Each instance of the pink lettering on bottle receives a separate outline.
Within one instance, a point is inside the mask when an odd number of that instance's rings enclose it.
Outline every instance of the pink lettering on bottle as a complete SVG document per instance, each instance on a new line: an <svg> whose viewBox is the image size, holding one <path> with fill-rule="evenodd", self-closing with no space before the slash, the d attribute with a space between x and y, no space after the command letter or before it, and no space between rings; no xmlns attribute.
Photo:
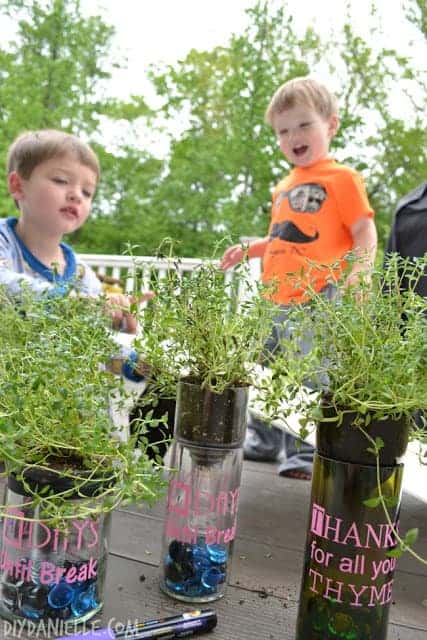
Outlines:
<svg viewBox="0 0 427 640"><path fill-rule="evenodd" d="M218 515L224 515L227 513L228 507L228 496L226 492L220 492L217 497L216 500L216 506L215 510Z"/></svg>
<svg viewBox="0 0 427 640"><path fill-rule="evenodd" d="M91 548L97 545L98 541L98 536L97 527L98 523L90 519L85 519L87 520L79 521L77 520L72 522L72 526L77 530L77 538L75 546L75 551L79 551L83 548L83 544L85 541L85 548ZM88 540L84 538L84 533L87 528L92 534L93 538L90 544Z"/></svg>
<svg viewBox="0 0 427 640"><path fill-rule="evenodd" d="M368 586L361 586L359 591L357 591L356 586L352 584L348 584L349 589L351 590L356 599L355 601L351 602L350 603L351 606L358 607L363 607L362 603L359 602L360 596L362 596L368 588Z"/></svg>
<svg viewBox="0 0 427 640"><path fill-rule="evenodd" d="M326 582L325 589L323 597L328 599L332 599L340 604L342 601L342 592L344 584L343 582L334 580L330 578L326 578Z"/></svg>
<svg viewBox="0 0 427 640"><path fill-rule="evenodd" d="M342 519L326 514L325 518L324 525L323 537L327 539L331 539L335 542L339 543L339 538L341 531Z"/></svg>
<svg viewBox="0 0 427 640"><path fill-rule="evenodd" d="M41 563L39 575L39 580L41 584L50 584L55 582L56 572L56 567L55 563L45 561Z"/></svg>
<svg viewBox="0 0 427 640"><path fill-rule="evenodd" d="M215 501L212 495L205 491L196 491L194 495L193 508L194 514L198 516L202 515L206 515L212 513L215 508Z"/></svg>
<svg viewBox="0 0 427 640"><path fill-rule="evenodd" d="M168 512L172 512L187 518L190 511L191 497L191 487L189 484L175 480L171 480L168 495L167 508Z"/></svg>
<svg viewBox="0 0 427 640"><path fill-rule="evenodd" d="M233 515L237 514L239 497L240 497L240 486L233 491L229 491L229 495L231 499L230 513Z"/></svg>
<svg viewBox="0 0 427 640"><path fill-rule="evenodd" d="M388 524L384 525L385 529L384 540L383 544L384 548L396 547L397 541L396 534L397 532L398 534L398 523L393 527ZM396 533L393 530L394 528L396 532Z"/></svg>
<svg viewBox="0 0 427 640"><path fill-rule="evenodd" d="M396 538L395 531L398 531L398 522L394 525L384 524L379 524L375 525L368 523L361 524L353 522L346 526L341 518L326 512L325 508L315 503L312 506L310 530L313 534L341 545L350 545L357 548L393 548L396 544Z"/></svg>
<svg viewBox="0 0 427 640"><path fill-rule="evenodd" d="M321 536L323 536L323 526L325 513L325 509L317 504L313 503L312 510L312 515L311 520L310 531L314 534Z"/></svg>
<svg viewBox="0 0 427 640"><path fill-rule="evenodd" d="M29 523L24 520L18 520L12 517L8 517L6 516L3 521L3 543L19 550L23 546L24 532L25 524ZM26 514L22 511L12 507L8 507L6 510L7 513L18 518L24 518ZM28 531L26 529L25 534L28 535Z"/></svg>
<svg viewBox="0 0 427 640"><path fill-rule="evenodd" d="M379 591L373 584L370 588L371 591L370 600L367 607L374 607L379 604L384 605L391 601L392 597L392 592L393 580L391 580L383 585Z"/></svg>
<svg viewBox="0 0 427 640"><path fill-rule="evenodd" d="M230 528L225 530L224 533L224 543L228 543L232 541L235 537L236 533L236 521L235 519L233 526Z"/></svg>
<svg viewBox="0 0 427 640"><path fill-rule="evenodd" d="M354 521L351 526L349 528L346 534L340 543L345 545L348 544L348 541L351 540L354 542L354 546L358 548L361 548L362 546L357 525Z"/></svg>
<svg viewBox="0 0 427 640"><path fill-rule="evenodd" d="M321 585L323 581L323 577L322 574L318 572L311 568L310 568L308 572L309 577L312 577L313 579L312 583L309 589L315 593L319 593L316 587L318 578Z"/></svg>

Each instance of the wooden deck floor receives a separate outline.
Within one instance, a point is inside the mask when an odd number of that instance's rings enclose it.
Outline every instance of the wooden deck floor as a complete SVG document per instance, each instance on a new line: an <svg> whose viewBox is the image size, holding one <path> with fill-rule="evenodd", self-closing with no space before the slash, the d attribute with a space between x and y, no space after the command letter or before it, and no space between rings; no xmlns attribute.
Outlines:
<svg viewBox="0 0 427 640"><path fill-rule="evenodd" d="M310 490L310 482L282 478L276 475L274 465L245 462L239 516L239 530L234 552L231 580L225 598L210 605L218 612L218 626L213 633L205 637L214 640L293 640ZM152 509L136 506L116 511L113 516L105 605L99 620L101 627L112 621L142 620L177 613L194 608L175 601L160 593L158 583L158 572L164 503L159 503ZM424 640L427 636L427 568L406 556L399 560L390 618L391 622L388 640ZM420 528L421 536L416 548L423 556L427 556L427 505L417 498L405 493L402 510L402 525L404 529L416 526ZM0 622L0 637L13 637L10 633L2 635Z"/></svg>

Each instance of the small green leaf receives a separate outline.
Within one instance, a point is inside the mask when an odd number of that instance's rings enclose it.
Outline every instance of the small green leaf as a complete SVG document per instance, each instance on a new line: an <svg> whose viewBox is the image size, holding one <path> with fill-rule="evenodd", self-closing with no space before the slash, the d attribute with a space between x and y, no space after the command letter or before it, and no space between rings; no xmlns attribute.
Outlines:
<svg viewBox="0 0 427 640"><path fill-rule="evenodd" d="M381 437L377 437L375 440L375 444L376 448L378 451L382 449L384 446L384 442Z"/></svg>
<svg viewBox="0 0 427 640"><path fill-rule="evenodd" d="M370 508L374 508L378 507L381 503L381 497L378 496L378 497L365 500L363 502L364 505Z"/></svg>
<svg viewBox="0 0 427 640"><path fill-rule="evenodd" d="M415 543L418 538L419 533L419 529L417 528L413 528L409 530L405 533L404 539L404 543L406 546L410 546L414 543Z"/></svg>
<svg viewBox="0 0 427 640"><path fill-rule="evenodd" d="M398 505L399 503L399 497L397 496L393 496L385 497L384 495L384 500L385 504L389 507L394 507Z"/></svg>

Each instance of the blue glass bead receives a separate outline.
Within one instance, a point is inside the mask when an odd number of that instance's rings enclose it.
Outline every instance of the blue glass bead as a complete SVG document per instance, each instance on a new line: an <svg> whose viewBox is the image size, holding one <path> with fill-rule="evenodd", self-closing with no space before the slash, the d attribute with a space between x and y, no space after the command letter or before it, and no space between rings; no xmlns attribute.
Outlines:
<svg viewBox="0 0 427 640"><path fill-rule="evenodd" d="M203 572L201 579L202 585L207 588L216 588L219 583L224 582L225 576L218 568L213 567Z"/></svg>
<svg viewBox="0 0 427 640"><path fill-rule="evenodd" d="M186 596L193 597L197 597L203 594L203 588L201 584L199 579L195 578L190 578L184 582L183 587L183 592Z"/></svg>
<svg viewBox="0 0 427 640"><path fill-rule="evenodd" d="M33 607L29 604L25 604L21 606L20 611L21 615L26 618L34 620L39 620L43 617L44 613L44 609L37 609Z"/></svg>
<svg viewBox="0 0 427 640"><path fill-rule="evenodd" d="M47 593L46 588L36 585L33 583L28 583L20 589L18 593L19 611L25 617L30 619L37 620L43 617L47 603Z"/></svg>
<svg viewBox="0 0 427 640"><path fill-rule="evenodd" d="M172 582L170 579L166 578L165 583L168 589L174 592L178 593L182 593L184 589L184 586L182 582Z"/></svg>
<svg viewBox="0 0 427 640"><path fill-rule="evenodd" d="M49 604L52 608L62 608L68 606L71 602L74 596L74 591L71 585L63 581L61 581L50 589L47 599Z"/></svg>
<svg viewBox="0 0 427 640"><path fill-rule="evenodd" d="M196 545L193 549L193 565L195 569L197 574L211 566L211 562L206 546L202 547Z"/></svg>
<svg viewBox="0 0 427 640"><path fill-rule="evenodd" d="M194 567L196 571L196 575L200 578L202 573L207 570L212 566L209 560L210 559L199 559L201 560L196 560L194 564Z"/></svg>
<svg viewBox="0 0 427 640"><path fill-rule="evenodd" d="M99 604L96 598L95 588L95 584L91 584L87 590L74 592L75 596L71 604L72 612L74 616L80 616L93 609L98 607Z"/></svg>
<svg viewBox="0 0 427 640"><path fill-rule="evenodd" d="M194 559L208 559L209 561L209 555L208 550L206 546L196 545L195 544L192 551L192 555Z"/></svg>
<svg viewBox="0 0 427 640"><path fill-rule="evenodd" d="M227 549L221 545L217 544L207 545L208 554L212 562L216 564L223 564L227 562L228 556Z"/></svg>

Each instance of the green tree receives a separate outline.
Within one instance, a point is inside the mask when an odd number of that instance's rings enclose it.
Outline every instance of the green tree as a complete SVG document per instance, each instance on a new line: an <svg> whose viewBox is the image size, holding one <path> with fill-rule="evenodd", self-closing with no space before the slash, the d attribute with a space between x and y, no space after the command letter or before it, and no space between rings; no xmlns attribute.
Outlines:
<svg viewBox="0 0 427 640"><path fill-rule="evenodd" d="M113 29L105 24L99 17L84 18L80 13L80 2L76 0L46 0L42 2L23 2L19 0L9 0L0 3L0 10L11 17L17 26L17 33L14 41L2 46L0 53L0 102L1 106L0 137L1 152L5 150L13 137L23 129L51 127L65 128L89 136L99 126L99 114L101 105L97 89L100 83L110 77L106 62Z"/></svg>
<svg viewBox="0 0 427 640"><path fill-rule="evenodd" d="M424 36L427 40L427 4L426 0L410 0L406 4L407 17L419 30Z"/></svg>
<svg viewBox="0 0 427 640"><path fill-rule="evenodd" d="M181 239L181 252L186 255L209 255L216 240L227 234L236 239L242 235L264 235L268 226L271 188L288 167L275 147L272 131L263 122L264 112L273 91L284 81L296 76L328 69L339 82L337 91L341 108L341 127L334 144L337 158L363 172L377 217L382 240L387 230L391 214L398 197L422 179L426 172L425 94L415 99L414 93L421 71L412 68L410 60L393 49L375 46L381 26L374 9L369 34L369 42L356 33L349 18L340 33L335 31L325 43L311 28L299 37L285 5L277 9L269 1L259 1L248 11L249 23L243 34L232 36L229 46L216 48L208 52L191 51L183 61L168 67L153 69L151 76L158 93L163 99L162 112L165 118L181 123L181 131L172 137L168 171L156 195L157 209L168 223L169 235ZM397 89L411 97L412 118L408 120L393 115L392 97Z"/></svg>
<svg viewBox="0 0 427 640"><path fill-rule="evenodd" d="M263 121L264 112L272 89L283 76L283 68L289 69L289 76L308 73L309 63L322 50L317 36L310 30L301 39L294 33L292 21L281 8L273 15L268 12L268 3L263 2L248 10L249 24L244 33L232 36L228 47L217 47L208 52L191 51L182 63L162 69L153 69L151 77L159 95L164 99L162 110L165 117L174 122L187 122L183 132L172 139L168 172L157 193L156 199L166 221L170 235L181 240L181 252L186 255L209 255L216 240L225 235L238 236L265 233L269 211L269 187L273 178L283 173L287 164L277 151L270 129Z"/></svg>
<svg viewBox="0 0 427 640"><path fill-rule="evenodd" d="M167 235L167 231L153 204L158 186L163 162L129 145L120 148L120 155L104 152L100 153L103 175L101 186L101 194L98 194L94 213L80 230L76 232L73 239L75 246L80 252L122 254L125 250L129 242L138 247L136 253L143 255L153 255L162 238Z"/></svg>
<svg viewBox="0 0 427 640"><path fill-rule="evenodd" d="M355 32L349 19L345 24L342 33L338 35L334 47L339 53L335 58L340 62L331 64L331 69L341 80L342 87L339 96L341 108L341 128L336 142L342 149L338 157L363 172L366 178L370 200L376 212L376 219L380 240L380 247L384 245L390 224L391 215L399 198L425 179L427 168L426 92L419 89L423 79L423 68L417 68L415 61L393 49L385 47L374 47L374 43L380 40L380 26L374 12L367 40ZM410 117L401 118L402 107L404 103ZM399 117L395 114L400 107Z"/></svg>
<svg viewBox="0 0 427 640"><path fill-rule="evenodd" d="M13 40L0 46L0 154L4 157L11 142L20 131L50 127L71 131L92 143L100 158L103 176L94 205L92 217L88 230L82 229L72 240L80 250L117 253L123 250L131 232L138 224L142 202L149 200L152 189L151 185L161 171L162 163L129 144L117 145L113 153L99 142L104 139L103 131L116 122L126 120L130 125L139 119L149 117L151 112L141 97L133 97L126 103L107 97L107 90L112 68L119 63L111 59L112 39L115 30L99 16L82 16L80 0L1 0L0 12L9 17L16 30ZM3 179L0 189L3 215L12 210Z"/></svg>

